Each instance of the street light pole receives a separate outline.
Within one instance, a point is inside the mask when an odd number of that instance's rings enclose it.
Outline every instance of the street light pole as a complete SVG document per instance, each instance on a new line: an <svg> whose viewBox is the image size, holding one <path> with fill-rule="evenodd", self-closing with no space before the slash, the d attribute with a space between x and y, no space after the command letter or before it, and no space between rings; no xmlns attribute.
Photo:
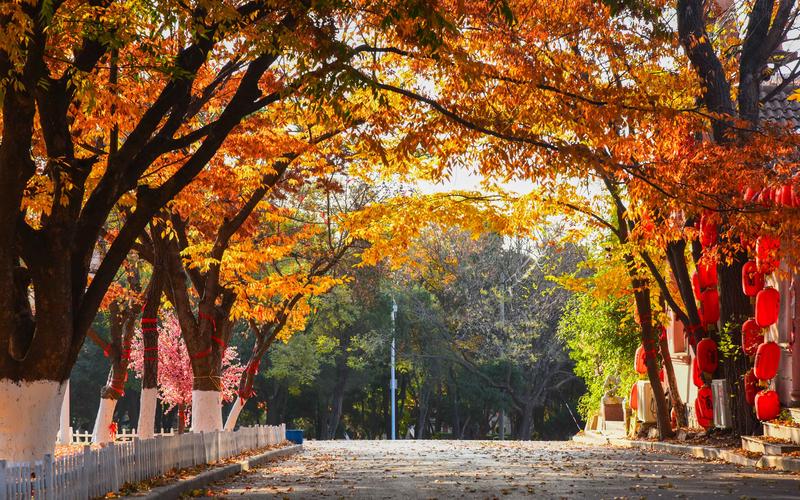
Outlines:
<svg viewBox="0 0 800 500"><path fill-rule="evenodd" d="M392 307L391 316L392 326L391 359L391 377L390 381L391 401L391 440L396 440L396 389L397 387L395 369L396 356L395 345L397 304L393 296L392 298Z"/></svg>

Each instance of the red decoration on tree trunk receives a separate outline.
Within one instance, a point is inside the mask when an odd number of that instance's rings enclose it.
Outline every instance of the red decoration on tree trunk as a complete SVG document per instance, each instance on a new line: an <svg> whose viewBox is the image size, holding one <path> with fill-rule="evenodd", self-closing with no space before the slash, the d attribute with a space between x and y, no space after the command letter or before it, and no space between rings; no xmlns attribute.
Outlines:
<svg viewBox="0 0 800 500"><path fill-rule="evenodd" d="M780 307L780 294L775 288L767 287L757 293L755 308L755 319L758 326L765 328L775 323L778 319Z"/></svg>
<svg viewBox="0 0 800 500"><path fill-rule="evenodd" d="M638 410L638 391L637 382L634 382L632 386L630 395L629 400L629 404L632 410Z"/></svg>
<svg viewBox="0 0 800 500"><path fill-rule="evenodd" d="M749 261L742 267L742 285L744 294L749 297L755 297L764 287L764 275L758 271L758 267L755 261Z"/></svg>
<svg viewBox="0 0 800 500"><path fill-rule="evenodd" d="M756 377L760 380L764 381L769 380L775 377L777 373L779 365L781 353L780 347L774 342L764 342L758 347L755 359L753 371Z"/></svg>
<svg viewBox="0 0 800 500"><path fill-rule="evenodd" d="M757 353L758 348L764 341L764 336L761 329L753 318L751 318L744 322L742 326L742 346L744 353L748 356L753 356Z"/></svg>
<svg viewBox="0 0 800 500"><path fill-rule="evenodd" d="M778 395L774 390L761 390L755 397L755 408L757 418L762 421L767 421L776 418L780 412L781 407Z"/></svg>

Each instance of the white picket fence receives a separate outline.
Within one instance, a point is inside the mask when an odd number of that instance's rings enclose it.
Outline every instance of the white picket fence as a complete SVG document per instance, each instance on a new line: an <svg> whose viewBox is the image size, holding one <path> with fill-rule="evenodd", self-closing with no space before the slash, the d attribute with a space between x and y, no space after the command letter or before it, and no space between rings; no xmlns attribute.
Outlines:
<svg viewBox="0 0 800 500"><path fill-rule="evenodd" d="M81 452L53 459L49 454L42 460L33 462L11 463L0 460L0 500L32 499L61 500L81 500L103 496L110 492L118 491L124 483L141 481L162 475L173 469L181 469L214 462L252 450L279 443L285 441L285 424L280 426L264 426L244 427L232 432L190 433L111 443L96 449L86 444Z"/></svg>
<svg viewBox="0 0 800 500"><path fill-rule="evenodd" d="M73 444L88 444L92 442L92 432L83 430L73 431L71 427L70 428ZM132 440L138 436L137 430L133 429L121 428L116 434L115 441L125 441ZM153 436L171 436L176 434L177 430L171 428L166 430L162 428L160 432L155 432Z"/></svg>

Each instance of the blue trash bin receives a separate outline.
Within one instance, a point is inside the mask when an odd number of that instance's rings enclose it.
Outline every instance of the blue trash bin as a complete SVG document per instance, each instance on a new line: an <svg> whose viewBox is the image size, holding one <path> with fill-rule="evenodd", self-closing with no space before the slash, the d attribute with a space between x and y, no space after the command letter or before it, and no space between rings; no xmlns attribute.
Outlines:
<svg viewBox="0 0 800 500"><path fill-rule="evenodd" d="M292 429L294 430L286 430L285 435L287 440L296 444L303 444L303 430Z"/></svg>

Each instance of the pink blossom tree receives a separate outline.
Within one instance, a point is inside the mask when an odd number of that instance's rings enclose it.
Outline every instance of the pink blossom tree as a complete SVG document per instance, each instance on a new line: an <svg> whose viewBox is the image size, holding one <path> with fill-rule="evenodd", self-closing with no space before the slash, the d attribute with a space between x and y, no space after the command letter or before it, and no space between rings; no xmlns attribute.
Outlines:
<svg viewBox="0 0 800 500"><path fill-rule="evenodd" d="M190 357L182 337L177 317L173 313L164 314L162 326L159 330L158 345L158 386L160 399L167 404L169 410L177 407L179 411L179 430L182 430L192 404L193 375ZM233 400L244 367L240 364L236 347L228 347L225 351L222 362L222 373L219 383L223 400L227 402ZM144 368L144 359L154 354L145 351L144 343L141 330L136 330L132 344L131 364L137 378L141 378Z"/></svg>

